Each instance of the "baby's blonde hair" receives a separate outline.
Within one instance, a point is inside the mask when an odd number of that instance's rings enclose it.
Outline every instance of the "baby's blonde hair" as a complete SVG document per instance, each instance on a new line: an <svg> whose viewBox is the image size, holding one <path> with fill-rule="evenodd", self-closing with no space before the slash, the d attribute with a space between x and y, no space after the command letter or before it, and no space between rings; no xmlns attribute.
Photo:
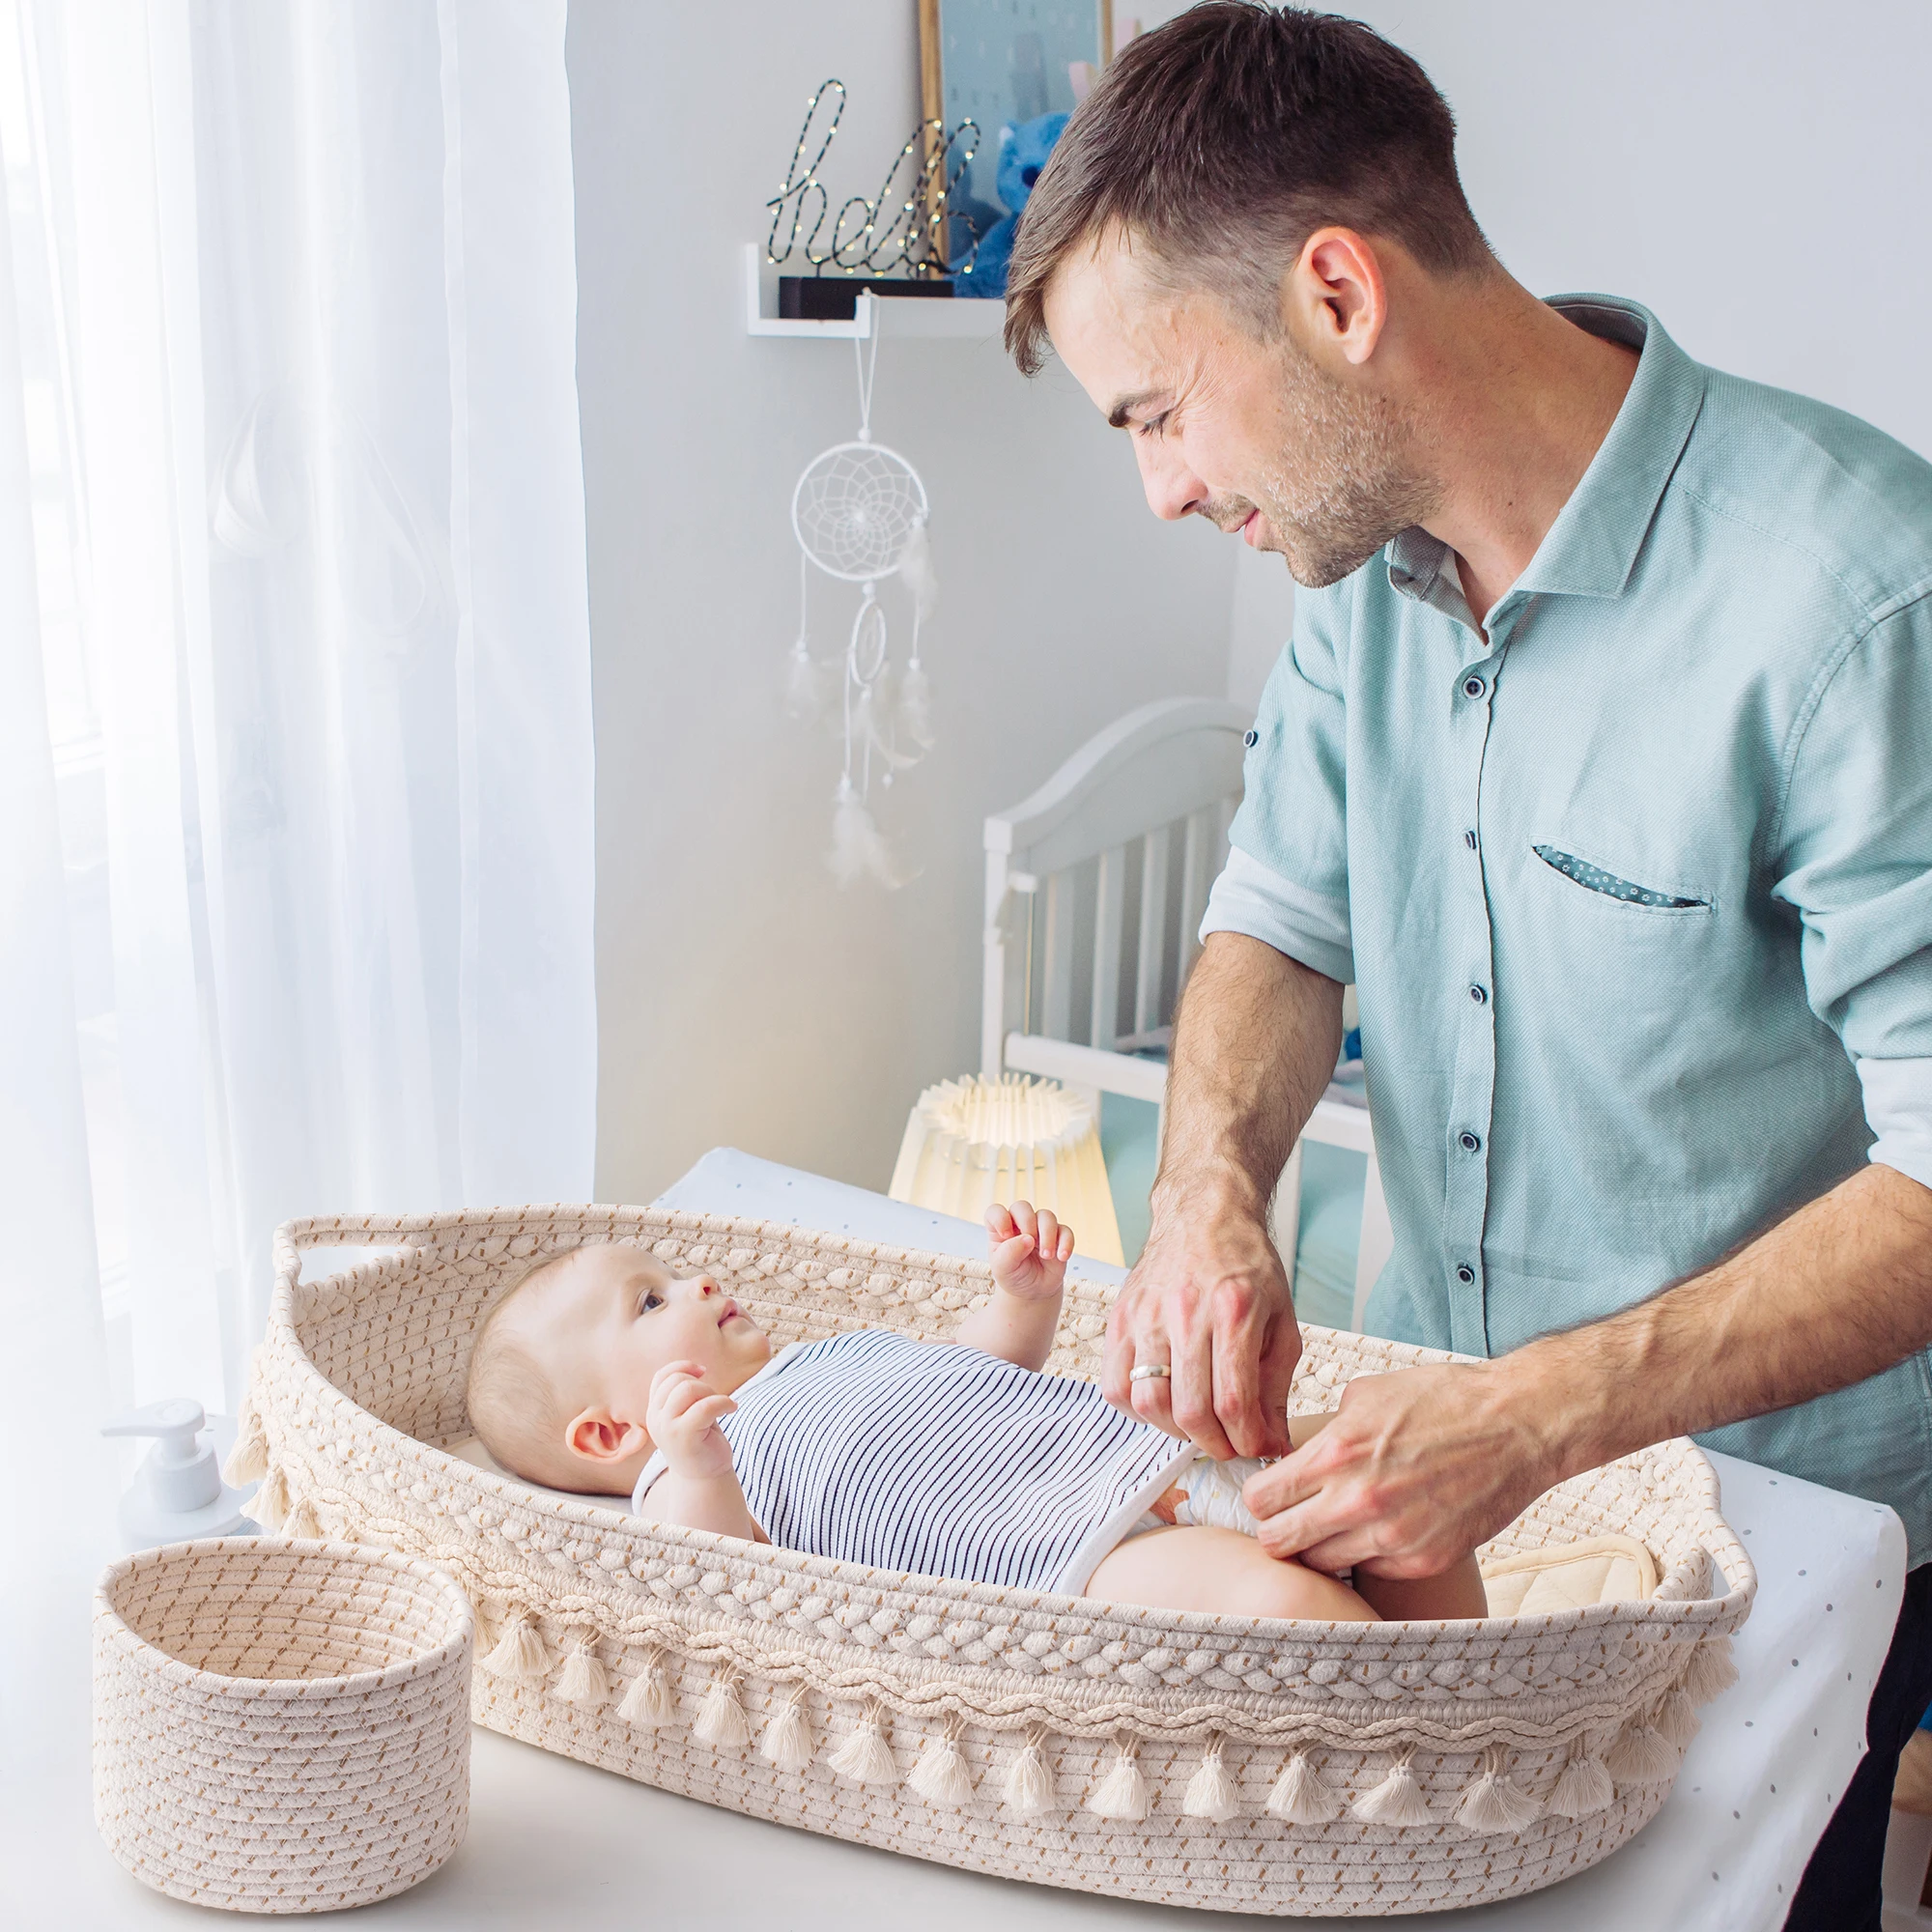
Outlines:
<svg viewBox="0 0 1932 1932"><path fill-rule="evenodd" d="M489 1453L503 1468L526 1480L559 1488L574 1488L580 1477L563 1452L562 1435L569 1418L564 1400L525 1336L502 1318L514 1304L525 1303L577 1248L544 1257L523 1274L491 1309L477 1337L468 1372L466 1402L470 1423Z"/></svg>

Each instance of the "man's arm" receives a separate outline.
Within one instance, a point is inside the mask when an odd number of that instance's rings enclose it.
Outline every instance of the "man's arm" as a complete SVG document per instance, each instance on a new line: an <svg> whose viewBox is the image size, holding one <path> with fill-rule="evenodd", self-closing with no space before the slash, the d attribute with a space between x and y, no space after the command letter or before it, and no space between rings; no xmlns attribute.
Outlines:
<svg viewBox="0 0 1932 1932"><path fill-rule="evenodd" d="M1268 1203L1293 1143L1332 1072L1341 1038L1342 987L1259 940L1232 931L1211 932L1190 976L1177 1019L1167 1089L1165 1129L1147 1243L1110 1316L1102 1385L1108 1399L1220 1458L1285 1452L1284 1409L1300 1344L1286 1275L1267 1230ZM1135 1364L1169 1364L1172 1380L1128 1378Z"/></svg>
<svg viewBox="0 0 1932 1932"><path fill-rule="evenodd" d="M1699 1432L1805 1402L1879 1373L1932 1343L1932 1190L1886 1166L1872 1165L1792 1215L1727 1261L1616 1316L1531 1343L1488 1364L1439 1367L1352 1382L1333 1422L1304 1449L1252 1479L1245 1493L1267 1548L1331 1572L1358 1563L1371 1574L1398 1577L1432 1576L1512 1521L1536 1496L1566 1478L1672 1435Z"/></svg>

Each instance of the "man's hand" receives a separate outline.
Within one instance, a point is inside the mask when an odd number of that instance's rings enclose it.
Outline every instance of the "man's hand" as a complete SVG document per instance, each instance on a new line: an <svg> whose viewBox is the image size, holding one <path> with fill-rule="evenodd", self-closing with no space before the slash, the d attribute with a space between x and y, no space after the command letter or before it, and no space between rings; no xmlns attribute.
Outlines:
<svg viewBox="0 0 1932 1932"><path fill-rule="evenodd" d="M1101 1388L1112 1403L1171 1433L1186 1436L1213 1459L1284 1453L1288 1447L1285 1413L1288 1391L1301 1345L1286 1275L1264 1223L1252 1208L1233 1208L1203 1196L1160 1215L1110 1315ZM1172 1378L1130 1378L1132 1368L1168 1365Z"/></svg>
<svg viewBox="0 0 1932 1932"><path fill-rule="evenodd" d="M737 1405L730 1397L715 1392L703 1378L703 1368L696 1361L678 1360L663 1364L652 1379L647 1405L645 1429L672 1474L691 1479L710 1479L732 1471L730 1445L717 1426L722 1417L735 1411Z"/></svg>
<svg viewBox="0 0 1932 1932"><path fill-rule="evenodd" d="M1436 1576L1517 1518L1533 1500L1568 1473L1537 1427L1533 1406L1513 1393L1501 1364L1435 1366L1355 1379L1348 1385L1334 1418L1306 1446L1247 1481L1243 1498L1260 1521L1259 1539L1271 1554L1333 1574L1356 1565L1371 1576L1411 1579Z"/></svg>

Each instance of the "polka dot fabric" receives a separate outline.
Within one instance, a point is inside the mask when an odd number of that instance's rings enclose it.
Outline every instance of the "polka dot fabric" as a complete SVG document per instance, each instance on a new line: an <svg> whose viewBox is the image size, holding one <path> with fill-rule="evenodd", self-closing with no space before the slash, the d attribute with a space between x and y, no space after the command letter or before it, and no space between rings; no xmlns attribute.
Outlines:
<svg viewBox="0 0 1932 1932"><path fill-rule="evenodd" d="M1538 857L1560 873L1587 889L1629 903L1659 909L1685 910L1705 906L1708 901L1663 894L1618 877L1588 862L1545 844L1532 847Z"/></svg>

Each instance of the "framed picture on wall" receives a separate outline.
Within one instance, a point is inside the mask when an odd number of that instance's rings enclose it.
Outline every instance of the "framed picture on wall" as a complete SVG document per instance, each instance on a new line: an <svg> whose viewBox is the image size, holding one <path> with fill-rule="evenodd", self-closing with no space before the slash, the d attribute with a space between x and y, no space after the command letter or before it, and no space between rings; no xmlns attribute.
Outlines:
<svg viewBox="0 0 1932 1932"><path fill-rule="evenodd" d="M980 129L978 155L952 199L954 209L969 215L977 205L976 227L1003 213L994 182L1000 131L1008 123L1024 124L1049 114L1072 112L1117 46L1114 0L918 0L923 118L952 128L970 119ZM1122 18L1118 27L1123 39L1138 31L1138 21Z"/></svg>

